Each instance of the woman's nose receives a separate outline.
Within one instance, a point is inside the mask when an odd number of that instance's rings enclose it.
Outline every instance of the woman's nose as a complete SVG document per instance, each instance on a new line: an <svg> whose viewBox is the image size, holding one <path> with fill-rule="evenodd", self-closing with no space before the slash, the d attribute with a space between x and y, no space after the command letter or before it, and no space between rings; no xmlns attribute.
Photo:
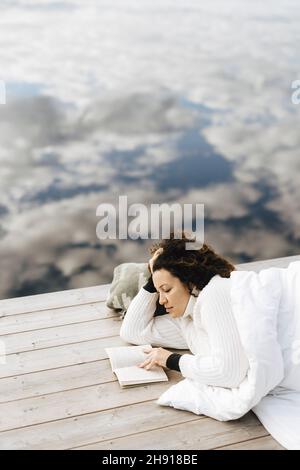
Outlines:
<svg viewBox="0 0 300 470"><path fill-rule="evenodd" d="M159 302L162 306L166 301L166 297L161 294L160 294L159 298Z"/></svg>

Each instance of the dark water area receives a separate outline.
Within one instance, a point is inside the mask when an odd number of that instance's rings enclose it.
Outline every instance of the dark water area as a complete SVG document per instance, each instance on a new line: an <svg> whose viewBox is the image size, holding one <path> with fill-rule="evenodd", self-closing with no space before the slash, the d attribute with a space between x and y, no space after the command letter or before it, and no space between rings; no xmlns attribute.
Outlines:
<svg viewBox="0 0 300 470"><path fill-rule="evenodd" d="M157 4L144 0L107 2L70 0L62 2L17 0L0 2L0 82L5 83L6 99L0 110L0 299L103 284L111 281L114 267L123 262L146 262L152 240L112 239L100 240L95 232L99 218L95 213L99 204L111 204L117 209L120 195L128 196L128 204L143 204L148 208L153 204L204 204L205 222L205 240L235 263L300 254L300 105L292 101L292 83L300 77L300 9L296 0L267 3L230 0L226 2L214 0L205 5L195 0L186 2L161 1Z"/></svg>

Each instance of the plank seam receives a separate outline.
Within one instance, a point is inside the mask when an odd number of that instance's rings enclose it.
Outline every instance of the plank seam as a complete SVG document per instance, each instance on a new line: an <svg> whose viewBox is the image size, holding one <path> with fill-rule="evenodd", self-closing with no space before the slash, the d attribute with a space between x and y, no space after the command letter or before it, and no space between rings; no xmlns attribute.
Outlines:
<svg viewBox="0 0 300 470"><path fill-rule="evenodd" d="M115 316L110 316L112 317L98 318L92 320L88 320L69 323L51 326L46 327L42 328L37 328L29 330L13 332L14 333L7 333L1 334L0 338L4 337L5 336L9 336L21 334L28 333L35 331L49 330L50 329L57 328L65 326L77 325L83 323L88 323L96 321L105 320L113 318L115 318ZM0 327L1 325L1 320L0 322Z"/></svg>
<svg viewBox="0 0 300 470"><path fill-rule="evenodd" d="M0 319L3 318L8 318L23 315L34 313L34 314L43 313L49 311L57 310L66 308L70 308L78 306L83 306L90 305L92 306L96 304L105 304L106 307L106 302L107 298L104 298L106 299L90 301L82 303L81 302L64 305L57 306L44 308L42 307L37 310L26 310L21 312L15 313L7 313L1 314L1 303L2 301L6 301L11 299L0 300ZM16 299L18 299L18 297L16 298L12 298L11 300Z"/></svg>
<svg viewBox="0 0 300 470"><path fill-rule="evenodd" d="M72 345L76 344L80 344L97 340L102 340L110 338L119 337L119 335L110 335L112 336L102 337L98 337L87 340L73 342L69 343L65 343L57 345L50 346L42 348L31 349L19 351L20 352L15 352L7 353L6 356L17 355L22 354L20 353L25 353L38 351L48 349L58 348L59 347Z"/></svg>
<svg viewBox="0 0 300 470"><path fill-rule="evenodd" d="M118 378L113 376L113 380L108 380L104 382L95 383L87 385L84 385L77 387L54 391L53 392L45 393L39 395L35 395L26 397L26 396L12 400L4 401L5 402L0 401L0 404L14 403L19 401L38 398L45 397L59 393L62 393L72 391L79 390L92 387L104 385L105 384L118 382ZM106 360L108 361L108 359L104 359L97 361L92 361L94 362L98 362ZM147 384L142 384L143 387ZM168 381L171 382L171 380ZM75 366L77 365L72 365Z"/></svg>
<svg viewBox="0 0 300 470"><path fill-rule="evenodd" d="M14 374L10 376L0 377L0 383L1 385L1 380L3 380L15 377L20 377L28 375L36 374L40 373L45 372L62 369L65 368L79 366L92 363L103 361L109 359L106 357L104 358L96 359L91 361L87 361L78 363L67 364L62 366L54 367L48 369L44 369L18 374Z"/></svg>
<svg viewBox="0 0 300 470"><path fill-rule="evenodd" d="M272 437L266 430L266 434L264 435L259 436L251 438L244 440L239 441L229 444L216 447L213 448L213 450L226 449L226 447L233 445L240 444L244 444L242 443L248 442L255 441L255 440L270 436L271 437Z"/></svg>
<svg viewBox="0 0 300 470"><path fill-rule="evenodd" d="M40 425L47 424L59 421L76 418L93 414L96 414L113 410L121 408L125 408L136 404L138 405L144 403L150 402L154 402L158 399L156 397L155 399L145 400L133 403L129 403L126 405L119 405L101 410L95 410L90 412L82 413L75 415L70 416L66 416L62 418L58 418L53 420L44 421L23 426L12 428L3 429L0 433L1 438L1 434L7 432L31 427ZM204 419L207 416L203 416Z"/></svg>
<svg viewBox="0 0 300 470"><path fill-rule="evenodd" d="M115 441L122 439L125 437L129 437L154 431L163 429L168 428L168 429L176 426L201 420L205 418L208 419L213 419L205 415L201 415L197 417L197 418L182 422L159 427L152 429L129 434L126 434L126 436L121 436L114 438L106 439L99 441L94 442L90 444L85 444L81 446L77 446L68 449L70 450L82 448L92 444L103 443L114 440ZM236 442L232 442L230 445L236 444ZM264 436L258 436L261 437L266 437ZM214 447L213 450L215 449Z"/></svg>

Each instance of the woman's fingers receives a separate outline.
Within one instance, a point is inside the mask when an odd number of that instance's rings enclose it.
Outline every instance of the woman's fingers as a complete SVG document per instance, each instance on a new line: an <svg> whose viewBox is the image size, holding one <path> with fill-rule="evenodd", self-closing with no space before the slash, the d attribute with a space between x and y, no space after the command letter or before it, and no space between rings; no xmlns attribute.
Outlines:
<svg viewBox="0 0 300 470"><path fill-rule="evenodd" d="M155 359L151 356L152 357L148 357L143 363L139 364L139 367L142 367L147 369L150 368L155 365Z"/></svg>
<svg viewBox="0 0 300 470"><path fill-rule="evenodd" d="M144 368L147 370L149 370L153 368L156 364L154 363L150 363L149 365Z"/></svg>
<svg viewBox="0 0 300 470"><path fill-rule="evenodd" d="M152 357L148 357L150 358L147 358L144 362L140 364L140 366L144 366L151 362L153 358Z"/></svg>
<svg viewBox="0 0 300 470"><path fill-rule="evenodd" d="M139 363L139 367L144 367L144 365L146 365L149 361L150 357L148 356L146 360L140 364ZM152 348L150 349L143 349L143 352L146 354L150 354L152 352Z"/></svg>
<svg viewBox="0 0 300 470"><path fill-rule="evenodd" d="M150 369L156 365L155 361L154 360L150 360L150 361L145 367L145 369L149 370Z"/></svg>
<svg viewBox="0 0 300 470"><path fill-rule="evenodd" d="M147 370L157 365L159 365L159 348L152 348L150 349L144 349L143 351L144 353L149 354L145 361L140 364L139 363L139 367L143 367L147 369Z"/></svg>
<svg viewBox="0 0 300 470"><path fill-rule="evenodd" d="M152 267L153 269L153 264L156 258L163 252L163 248L159 248L159 249L154 252L156 253L154 253L149 261L148 266L148 268L153 275Z"/></svg>
<svg viewBox="0 0 300 470"><path fill-rule="evenodd" d="M140 369L141 368L145 368L147 369L153 367L151 366L155 364L152 364L152 361L148 361L150 362L145 362L141 364L139 364Z"/></svg>

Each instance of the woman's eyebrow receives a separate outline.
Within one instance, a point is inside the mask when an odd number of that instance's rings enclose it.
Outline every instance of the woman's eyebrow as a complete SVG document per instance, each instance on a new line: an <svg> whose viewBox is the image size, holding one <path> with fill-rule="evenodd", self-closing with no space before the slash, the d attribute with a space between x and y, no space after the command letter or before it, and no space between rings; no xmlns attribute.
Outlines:
<svg viewBox="0 0 300 470"><path fill-rule="evenodd" d="M168 285L165 283L160 286L158 287L160 288L164 286L164 285Z"/></svg>

